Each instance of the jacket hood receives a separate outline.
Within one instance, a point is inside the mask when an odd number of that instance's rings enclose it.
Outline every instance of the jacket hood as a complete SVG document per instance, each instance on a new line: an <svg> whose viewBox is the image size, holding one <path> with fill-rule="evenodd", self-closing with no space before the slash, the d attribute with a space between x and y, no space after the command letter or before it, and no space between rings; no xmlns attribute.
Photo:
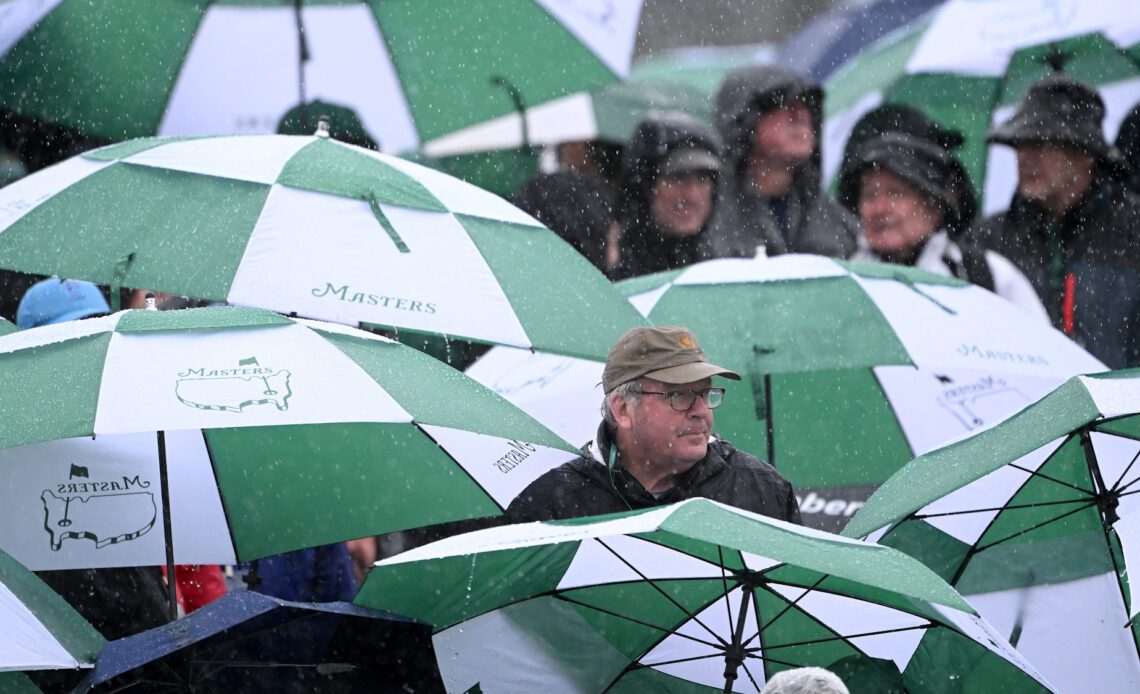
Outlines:
<svg viewBox="0 0 1140 694"><path fill-rule="evenodd" d="M656 182L675 161L674 153L685 159L682 165L690 170L706 170L714 174L713 205L714 213L723 179L719 140L710 127L694 117L677 112L655 116L640 123L626 148L618 194L618 218L622 226L623 259L613 275L619 279L684 265L695 261L701 252L700 240L715 216L711 213L700 233L690 237L677 237L666 234L657 223L652 213L652 195Z"/></svg>
<svg viewBox="0 0 1140 694"><path fill-rule="evenodd" d="M805 184L811 183L812 188L818 188L820 164L820 136L823 118L823 90L806 76L796 71L779 66L759 65L737 69L727 75L716 96L715 105L716 126L724 143L724 158L736 177L740 177L746 169L758 120L762 114L779 107L791 100L803 101L811 114L815 140L814 153L805 168Z"/></svg>
<svg viewBox="0 0 1140 694"><path fill-rule="evenodd" d="M976 198L967 172L964 167L952 154L935 143L905 133L891 132L865 141L854 155L851 163L842 170L838 186L838 200L846 207L857 215L861 184L864 174L872 170L884 170L898 177L913 187L944 214L942 225L949 231L952 238L960 237L972 226L977 214Z"/></svg>

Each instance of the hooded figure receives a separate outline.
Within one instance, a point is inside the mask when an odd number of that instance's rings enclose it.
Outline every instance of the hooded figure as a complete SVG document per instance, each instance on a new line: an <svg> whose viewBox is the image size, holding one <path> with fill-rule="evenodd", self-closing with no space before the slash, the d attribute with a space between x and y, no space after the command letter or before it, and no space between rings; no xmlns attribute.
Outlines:
<svg viewBox="0 0 1140 694"><path fill-rule="evenodd" d="M853 170L860 167L859 155L864 143L888 133L903 133L932 143L952 154L965 143L961 132L943 126L912 107L898 104L883 104L869 111L856 122L845 145L843 158L838 175L837 201L852 214L858 216L858 178ZM969 198L963 197L958 203L964 207L959 213L965 221L966 228L973 223L977 213L977 200L968 173L955 157L952 163L958 168L970 194Z"/></svg>
<svg viewBox="0 0 1140 694"><path fill-rule="evenodd" d="M711 235L711 251L715 257L752 257L762 245L769 256L790 252L813 253L846 259L855 249L858 221L820 189L820 135L822 124L822 90L797 72L774 66L751 66L729 73L716 96L716 123L724 144L724 156L728 169L723 197ZM798 160L787 159L786 172L776 171L777 177L784 176L774 192L765 193L770 177L765 177L765 155L773 150L765 148L767 128L781 128L778 118L794 119L789 126L803 128L806 118L810 139Z"/></svg>
<svg viewBox="0 0 1140 694"><path fill-rule="evenodd" d="M706 236L716 205L722 164L718 154L719 144L711 129L694 117L677 111L650 117L637 126L626 148L618 194L618 219L621 226L619 263L612 273L613 280L623 279L685 266L709 257Z"/></svg>
<svg viewBox="0 0 1140 694"><path fill-rule="evenodd" d="M972 222L976 211L972 189L964 168L950 153L935 143L908 134L893 132L869 139L856 152L839 185L844 198L853 198L863 226L853 260L882 261L912 266L969 281L996 293L1047 323L1048 317L1032 286L1022 273L1006 258L959 239Z"/></svg>
<svg viewBox="0 0 1140 694"><path fill-rule="evenodd" d="M991 132L989 141L1015 148L1018 161L1018 186L1008 209L984 220L971 234L980 244L1011 259L1031 281L1055 325L1113 369L1140 365L1140 198L1116 178L1123 173L1119 153L1106 142L1103 132L1104 104L1097 91L1063 74L1051 74L1032 86L1014 115Z"/></svg>

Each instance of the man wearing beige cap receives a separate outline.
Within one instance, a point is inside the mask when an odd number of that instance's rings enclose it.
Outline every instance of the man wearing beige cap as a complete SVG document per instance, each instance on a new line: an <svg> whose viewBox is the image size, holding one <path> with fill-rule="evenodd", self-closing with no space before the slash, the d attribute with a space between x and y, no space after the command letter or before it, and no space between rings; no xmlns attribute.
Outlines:
<svg viewBox="0 0 1140 694"><path fill-rule="evenodd" d="M580 457L541 476L523 491L506 510L511 522L562 519L632 510L671 503L694 497L705 497L757 513L798 523L800 519L792 487L773 467L713 436L713 411L722 401L726 390L712 385L714 375L740 381L738 374L708 362L693 333L684 327L636 328L622 336L611 349L603 372L603 420L594 443L584 447Z"/></svg>

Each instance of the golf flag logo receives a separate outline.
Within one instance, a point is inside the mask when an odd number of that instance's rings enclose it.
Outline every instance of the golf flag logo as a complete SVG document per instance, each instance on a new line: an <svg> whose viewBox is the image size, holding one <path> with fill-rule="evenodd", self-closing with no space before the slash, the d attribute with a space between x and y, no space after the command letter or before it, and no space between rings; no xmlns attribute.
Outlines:
<svg viewBox="0 0 1140 694"><path fill-rule="evenodd" d="M278 411L288 411L288 399L292 396L290 381L291 371L261 367L255 355L237 360L237 368L189 368L179 373L175 390L178 400L189 407L206 410L242 413L245 408L260 405L273 405Z"/></svg>
<svg viewBox="0 0 1140 694"><path fill-rule="evenodd" d="M148 490L153 485L141 475L123 475L116 479L92 479L88 467L71 464L67 482L57 484L54 489L44 489L41 495L44 511L44 528L48 534L52 551L61 551L65 540L87 540L93 542L96 549L134 540L144 535L154 527L158 514L154 494ZM77 478L85 481L75 482Z"/></svg>

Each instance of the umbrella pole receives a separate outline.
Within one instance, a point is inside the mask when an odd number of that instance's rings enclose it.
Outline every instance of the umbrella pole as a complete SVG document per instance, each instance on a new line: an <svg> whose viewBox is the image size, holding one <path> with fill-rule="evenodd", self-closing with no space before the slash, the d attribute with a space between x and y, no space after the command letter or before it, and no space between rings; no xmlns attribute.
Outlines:
<svg viewBox="0 0 1140 694"><path fill-rule="evenodd" d="M772 395L771 374L765 373L763 377L764 396L766 405L765 412L765 417L767 446L768 464L775 467L774 423L772 409Z"/></svg>
<svg viewBox="0 0 1140 694"><path fill-rule="evenodd" d="M724 674L725 678L724 694L731 694L733 684L738 677L738 670L744 661L743 633L746 620L749 601L753 588L751 582L745 580L742 584L742 597L740 610L738 614L738 622L734 631L732 642L725 651L725 660L726 666Z"/></svg>
<svg viewBox="0 0 1140 694"><path fill-rule="evenodd" d="M176 577L175 570L172 531L165 437L165 432L160 429L157 433L161 495L163 510L164 536L166 555L166 570L168 594L168 606L169 616L172 621L177 619Z"/></svg>

